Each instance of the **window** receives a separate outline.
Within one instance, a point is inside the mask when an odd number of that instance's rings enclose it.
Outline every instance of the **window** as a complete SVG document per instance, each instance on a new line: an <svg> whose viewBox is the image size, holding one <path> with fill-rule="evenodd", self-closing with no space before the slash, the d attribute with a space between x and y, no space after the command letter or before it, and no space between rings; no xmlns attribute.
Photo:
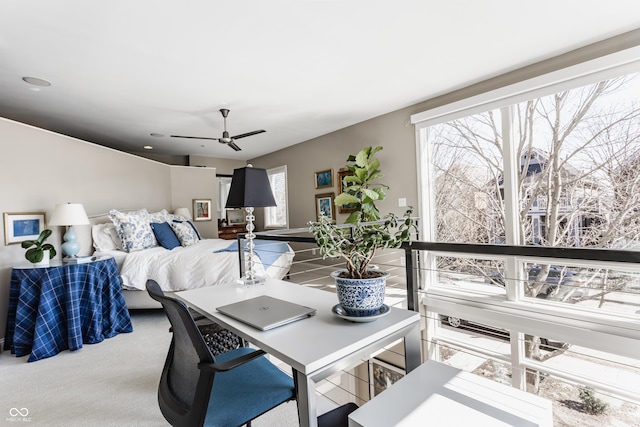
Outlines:
<svg viewBox="0 0 640 427"><path fill-rule="evenodd" d="M264 211L264 229L283 228L288 228L288 222L287 188L287 174L286 165L272 169L268 169L267 172L271 187L277 206L275 207L267 207Z"/></svg>
<svg viewBox="0 0 640 427"><path fill-rule="evenodd" d="M428 145L434 199L431 208L435 221L431 234L440 242L478 243L626 249L640 247L640 175L636 173L640 160L640 135L638 95L640 91L640 73L633 73L574 88L568 87L559 92L492 110L431 125L426 129L424 143ZM572 280L571 288L581 287L556 300L568 304L585 306L601 292L599 309L624 312L633 304L622 280L606 282ZM517 279L520 275L513 271L504 273L492 263L482 260L448 257L434 258L436 271L490 277L497 275ZM546 298L551 294L545 282L554 281L554 266L548 264L540 273L538 286L532 286L526 281L519 281L524 296ZM609 277L606 273L571 265L567 270L570 277L588 274L599 277ZM621 298L625 301L613 306L609 301ZM522 277L528 277L523 265Z"/></svg>
<svg viewBox="0 0 640 427"><path fill-rule="evenodd" d="M570 70L538 78L412 116L417 128L420 165L421 216L427 240L449 243L478 243L612 249L636 251L640 246L640 120L640 47L632 61L609 68ZM572 259L563 261L533 256L490 256L432 250L420 253L422 299L427 310L427 354L433 358L458 363L477 362L476 373L490 372L494 380L503 379L522 389L530 387L545 396L545 388L557 389L562 379L572 384L600 388L637 405L637 393L616 379L638 374L637 354L626 351L639 333L640 271L637 266ZM596 374L614 367L606 380ZM569 72L578 78L567 79Z"/></svg>
<svg viewBox="0 0 640 427"><path fill-rule="evenodd" d="M225 207L228 196L230 189L232 178L231 176L226 176L220 175L217 177L218 183L218 196L217 205L218 219L226 219L226 209Z"/></svg>

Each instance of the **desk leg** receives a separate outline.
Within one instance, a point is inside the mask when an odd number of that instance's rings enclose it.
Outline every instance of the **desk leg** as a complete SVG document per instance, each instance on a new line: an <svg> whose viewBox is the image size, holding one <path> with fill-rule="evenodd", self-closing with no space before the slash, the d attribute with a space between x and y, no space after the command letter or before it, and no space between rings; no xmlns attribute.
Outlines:
<svg viewBox="0 0 640 427"><path fill-rule="evenodd" d="M317 427L317 414L315 388L315 383L310 378L294 369L294 378L297 389L297 402L300 427Z"/></svg>
<svg viewBox="0 0 640 427"><path fill-rule="evenodd" d="M421 344L420 327L418 322L404 338L405 356L405 361L406 373L410 372L421 364Z"/></svg>

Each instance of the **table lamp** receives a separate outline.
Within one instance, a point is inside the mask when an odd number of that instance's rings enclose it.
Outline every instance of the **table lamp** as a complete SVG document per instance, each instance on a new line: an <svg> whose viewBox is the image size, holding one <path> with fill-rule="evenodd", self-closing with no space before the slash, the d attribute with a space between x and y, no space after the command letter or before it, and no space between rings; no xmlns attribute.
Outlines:
<svg viewBox="0 0 640 427"><path fill-rule="evenodd" d="M77 236L73 226L76 225L86 225L90 223L82 204L70 203L65 204L57 204L55 207L49 223L50 226L69 226L63 237L64 241L61 247L63 255L65 255L63 261L72 259L76 257L80 250L80 245L77 241Z"/></svg>
<svg viewBox="0 0 640 427"><path fill-rule="evenodd" d="M192 220L192 216L190 211L189 209L184 207L182 207L175 209L174 214L174 215L178 215L187 218L188 220Z"/></svg>
<svg viewBox="0 0 640 427"><path fill-rule="evenodd" d="M254 267L254 250L255 246L253 240L256 235L252 232L255 228L253 222L255 218L253 214L254 208L259 207L271 207L276 205L271 188L266 169L252 167L252 164L246 167L234 169L232 180L225 208L245 208L247 213L246 218L247 223L246 226L247 233L245 237L247 241L248 256L247 261L247 268L244 277L240 279L240 283L247 286L264 283L264 278L255 276Z"/></svg>

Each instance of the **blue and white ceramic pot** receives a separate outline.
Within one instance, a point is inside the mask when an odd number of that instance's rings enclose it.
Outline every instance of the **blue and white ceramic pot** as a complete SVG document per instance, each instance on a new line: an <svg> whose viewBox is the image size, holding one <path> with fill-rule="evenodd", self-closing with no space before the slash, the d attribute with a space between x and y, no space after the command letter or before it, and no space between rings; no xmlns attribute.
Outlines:
<svg viewBox="0 0 640 427"><path fill-rule="evenodd" d="M345 278L339 277L340 273L347 270L340 270L330 273L336 283L338 299L341 306L349 316L358 317L365 317L377 315L384 303L386 281L390 274L387 272L380 272L385 274L377 278L357 279Z"/></svg>

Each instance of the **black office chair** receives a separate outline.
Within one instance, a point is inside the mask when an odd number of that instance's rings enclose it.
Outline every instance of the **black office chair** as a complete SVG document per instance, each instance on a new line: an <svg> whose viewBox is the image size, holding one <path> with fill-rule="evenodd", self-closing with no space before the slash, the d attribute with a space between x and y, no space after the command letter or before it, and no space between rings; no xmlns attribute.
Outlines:
<svg viewBox="0 0 640 427"><path fill-rule="evenodd" d="M148 280L146 286L150 296L161 303L173 329L173 336L159 384L158 399L161 412L167 421L174 426L233 426L250 425L250 421L284 402L295 399L296 394L293 379L263 357L265 351L242 347L225 353L215 357L211 354L186 306L181 301L165 296L156 281Z"/></svg>

